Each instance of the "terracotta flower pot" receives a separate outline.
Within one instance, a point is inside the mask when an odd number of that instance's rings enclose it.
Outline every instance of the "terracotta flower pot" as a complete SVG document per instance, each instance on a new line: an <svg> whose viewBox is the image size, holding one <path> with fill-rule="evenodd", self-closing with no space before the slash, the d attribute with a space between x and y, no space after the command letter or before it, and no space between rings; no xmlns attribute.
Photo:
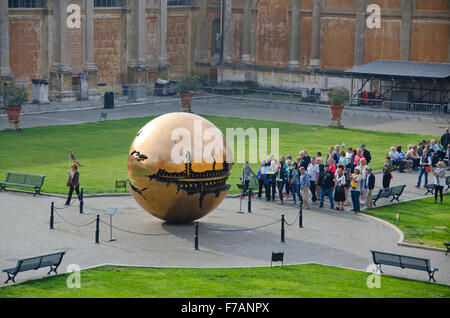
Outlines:
<svg viewBox="0 0 450 318"><path fill-rule="evenodd" d="M180 95L182 103L182 111L185 112L191 113L191 106L192 98L194 94L192 93L180 93Z"/></svg>
<svg viewBox="0 0 450 318"><path fill-rule="evenodd" d="M8 119L11 121L18 121L19 119L22 107L13 107L5 106L5 109L8 116Z"/></svg>
<svg viewBox="0 0 450 318"><path fill-rule="evenodd" d="M331 117L332 119L341 118L344 109L344 105L334 106L336 105L329 105L330 113L331 113Z"/></svg>
<svg viewBox="0 0 450 318"><path fill-rule="evenodd" d="M191 106L192 98L194 94L192 93L180 93L180 96L182 101L182 105L185 106Z"/></svg>

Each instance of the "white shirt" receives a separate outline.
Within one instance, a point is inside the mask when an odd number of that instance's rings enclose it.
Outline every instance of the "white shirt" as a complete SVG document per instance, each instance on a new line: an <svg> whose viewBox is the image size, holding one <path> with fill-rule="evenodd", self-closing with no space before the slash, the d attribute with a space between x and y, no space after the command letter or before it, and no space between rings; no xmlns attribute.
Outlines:
<svg viewBox="0 0 450 318"><path fill-rule="evenodd" d="M446 186L445 177L445 169L441 168L442 169L437 169L436 172L437 174L442 176L442 178L438 176L435 176L435 180L434 184L438 186L442 186L444 187Z"/></svg>
<svg viewBox="0 0 450 318"><path fill-rule="evenodd" d="M307 170L307 171L310 176L310 181L317 181L317 174L321 173L320 172L320 169L318 165L316 164L309 164Z"/></svg>

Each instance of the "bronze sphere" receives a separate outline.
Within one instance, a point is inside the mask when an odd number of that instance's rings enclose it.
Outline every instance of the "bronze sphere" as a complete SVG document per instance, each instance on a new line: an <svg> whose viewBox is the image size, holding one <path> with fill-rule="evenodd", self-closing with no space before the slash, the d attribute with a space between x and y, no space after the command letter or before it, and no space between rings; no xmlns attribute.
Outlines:
<svg viewBox="0 0 450 318"><path fill-rule="evenodd" d="M159 117L151 121L141 129L131 146L128 159L129 189L136 201L148 212L154 216L171 223L188 223L203 217L215 209L224 199L230 187L227 182L232 167L233 155L224 135L209 121L199 116L188 113L171 113ZM223 147L222 151L211 150L211 156L214 160L197 156L194 159L194 154L198 154L199 145L203 149L209 144L211 139L202 137L208 129L215 129L222 140ZM174 148L186 139L191 143L192 147L189 151L175 151L184 161L174 160ZM189 138L174 139L173 132L178 129L190 134ZM202 135L199 143L198 131Z"/></svg>

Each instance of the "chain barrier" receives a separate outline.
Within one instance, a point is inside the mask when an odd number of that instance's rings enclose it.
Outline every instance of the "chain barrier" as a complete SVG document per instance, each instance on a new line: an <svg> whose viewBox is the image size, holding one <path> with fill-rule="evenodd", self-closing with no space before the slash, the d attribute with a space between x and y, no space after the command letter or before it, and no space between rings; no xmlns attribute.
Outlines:
<svg viewBox="0 0 450 318"><path fill-rule="evenodd" d="M201 228L206 230L220 232L239 232L250 231L258 229L267 227L280 222L282 221L278 220L277 221L267 224L264 225L251 228L243 229L216 229L202 226Z"/></svg>
<svg viewBox="0 0 450 318"><path fill-rule="evenodd" d="M125 232L131 234L139 235L144 236L164 236L173 235L170 233L143 233L135 232L128 230L123 229L106 222L100 219L100 222L109 227L111 227L117 230Z"/></svg>
<svg viewBox="0 0 450 318"><path fill-rule="evenodd" d="M297 215L297 216L293 222L292 223L288 223L285 219L285 224L289 226L292 226L296 224L298 219L299 219L299 215Z"/></svg>
<svg viewBox="0 0 450 318"><path fill-rule="evenodd" d="M89 226L90 225L96 222L95 218L93 221L92 221L86 224L75 224L68 221L55 209L56 214L66 223L70 225L78 228L83 227Z"/></svg>

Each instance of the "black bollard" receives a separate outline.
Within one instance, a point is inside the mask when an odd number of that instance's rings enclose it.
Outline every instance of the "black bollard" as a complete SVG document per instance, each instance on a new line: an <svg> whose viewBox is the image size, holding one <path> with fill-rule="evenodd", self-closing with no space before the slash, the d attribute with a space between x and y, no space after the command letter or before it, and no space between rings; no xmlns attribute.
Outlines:
<svg viewBox="0 0 450 318"><path fill-rule="evenodd" d="M95 239L95 243L97 244L101 243L99 241L99 229L100 217L101 216L97 215L96 222L96 228Z"/></svg>
<svg viewBox="0 0 450 318"><path fill-rule="evenodd" d="M251 201L253 193L250 189L249 192L248 196L249 194L248 201L248 213L252 213L251 208Z"/></svg>
<svg viewBox="0 0 450 318"><path fill-rule="evenodd" d="M300 202L299 218L299 228L303 228L303 202Z"/></svg>
<svg viewBox="0 0 450 318"><path fill-rule="evenodd" d="M52 202L51 205L50 223L50 229L53 230L54 228L54 202Z"/></svg>
<svg viewBox="0 0 450 318"><path fill-rule="evenodd" d="M198 245L198 239L199 241L198 232L198 223L196 220L195 225L195 238L194 236L195 242L195 250L199 250Z"/></svg>
<svg viewBox="0 0 450 318"><path fill-rule="evenodd" d="M84 200L83 195L84 197L84 190L82 187L79 198L80 204L80 214L83 214Z"/></svg>
<svg viewBox="0 0 450 318"><path fill-rule="evenodd" d="M281 226L281 243L285 243L285 215L282 215Z"/></svg>

